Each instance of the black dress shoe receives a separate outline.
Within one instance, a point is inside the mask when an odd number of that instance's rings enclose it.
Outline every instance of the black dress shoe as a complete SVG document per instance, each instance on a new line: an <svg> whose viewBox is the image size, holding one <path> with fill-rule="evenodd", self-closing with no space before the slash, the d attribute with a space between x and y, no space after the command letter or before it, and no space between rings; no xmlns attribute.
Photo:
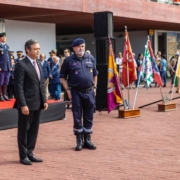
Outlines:
<svg viewBox="0 0 180 180"><path fill-rule="evenodd" d="M3 95L4 100L8 101L12 101L5 95Z"/></svg>
<svg viewBox="0 0 180 180"><path fill-rule="evenodd" d="M39 158L37 158L34 156L30 156L28 157L30 161L35 162L43 162L43 160Z"/></svg>
<svg viewBox="0 0 180 180"><path fill-rule="evenodd" d="M27 158L23 158L25 159L20 159L20 163L24 164L25 165L32 165L31 161Z"/></svg>

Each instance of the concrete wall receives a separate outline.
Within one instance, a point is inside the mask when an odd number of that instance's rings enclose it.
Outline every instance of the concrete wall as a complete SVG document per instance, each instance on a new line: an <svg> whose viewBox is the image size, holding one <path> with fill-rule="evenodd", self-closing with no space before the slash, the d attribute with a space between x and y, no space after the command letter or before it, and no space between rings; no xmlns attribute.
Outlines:
<svg viewBox="0 0 180 180"><path fill-rule="evenodd" d="M41 23L28 22L16 21L6 20L6 27L7 39L7 43L10 47L11 51L15 51L22 50L23 52L23 54L25 54L24 49L24 45L26 41L30 39L34 39L38 41L40 44L41 49L41 53L45 53L48 57L49 55L49 51L56 48L55 28L55 24ZM15 52L15 56L16 58L16 54Z"/></svg>
<svg viewBox="0 0 180 180"><path fill-rule="evenodd" d="M136 54L136 58L138 54L139 53L144 53L145 47L145 45L147 41L148 32L146 31L134 31L130 32L129 31L129 36L133 52ZM71 43L75 38L79 38L80 37L85 39L86 43L86 49L90 50L94 57L95 55L96 57L95 52L96 48L94 43L96 42L93 34L82 34L80 35L70 35L58 36L57 39L58 42L68 42L66 43L70 45L71 45ZM123 54L124 44L124 32L117 32L113 34L116 39L116 52L121 51ZM66 48L70 48L69 47L68 45L67 46L63 46L62 49ZM67 40L61 40L65 38ZM120 35L122 37L117 37Z"/></svg>

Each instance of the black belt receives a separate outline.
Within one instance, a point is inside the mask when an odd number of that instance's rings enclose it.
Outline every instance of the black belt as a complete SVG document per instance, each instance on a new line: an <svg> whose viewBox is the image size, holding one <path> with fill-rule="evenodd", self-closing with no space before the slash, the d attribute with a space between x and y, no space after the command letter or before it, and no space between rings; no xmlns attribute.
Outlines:
<svg viewBox="0 0 180 180"><path fill-rule="evenodd" d="M71 88L76 90L77 91L86 93L94 89L92 88L94 87L92 87L85 89L78 88L74 87L71 87Z"/></svg>

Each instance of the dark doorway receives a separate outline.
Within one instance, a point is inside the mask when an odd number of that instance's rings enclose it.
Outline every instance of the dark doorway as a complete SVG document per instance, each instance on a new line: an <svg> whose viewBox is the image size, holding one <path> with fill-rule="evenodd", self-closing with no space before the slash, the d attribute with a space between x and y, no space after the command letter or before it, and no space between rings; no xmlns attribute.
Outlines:
<svg viewBox="0 0 180 180"><path fill-rule="evenodd" d="M158 33L158 51L161 51L162 54L167 54L167 33L159 32Z"/></svg>

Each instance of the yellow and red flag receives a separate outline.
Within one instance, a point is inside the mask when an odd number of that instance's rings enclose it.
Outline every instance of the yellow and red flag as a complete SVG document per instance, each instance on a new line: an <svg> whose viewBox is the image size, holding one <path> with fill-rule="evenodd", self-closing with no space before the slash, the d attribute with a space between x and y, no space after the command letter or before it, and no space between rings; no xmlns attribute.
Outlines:
<svg viewBox="0 0 180 180"><path fill-rule="evenodd" d="M136 67L136 63L132 53L132 50L128 34L128 32L125 32L125 42L124 46L123 61L122 78L122 83L123 83L125 87L132 83L133 82L137 79Z"/></svg>
<svg viewBox="0 0 180 180"><path fill-rule="evenodd" d="M122 103L122 98L120 90L120 85L118 77L118 72L117 70L112 47L112 44L109 38L109 50L108 67L108 82L107 93L107 97L108 113L109 113L118 106L118 105Z"/></svg>
<svg viewBox="0 0 180 180"><path fill-rule="evenodd" d="M180 77L180 55L177 61L179 62L177 62L176 75L179 79ZM180 82L179 81L179 83L180 83Z"/></svg>

